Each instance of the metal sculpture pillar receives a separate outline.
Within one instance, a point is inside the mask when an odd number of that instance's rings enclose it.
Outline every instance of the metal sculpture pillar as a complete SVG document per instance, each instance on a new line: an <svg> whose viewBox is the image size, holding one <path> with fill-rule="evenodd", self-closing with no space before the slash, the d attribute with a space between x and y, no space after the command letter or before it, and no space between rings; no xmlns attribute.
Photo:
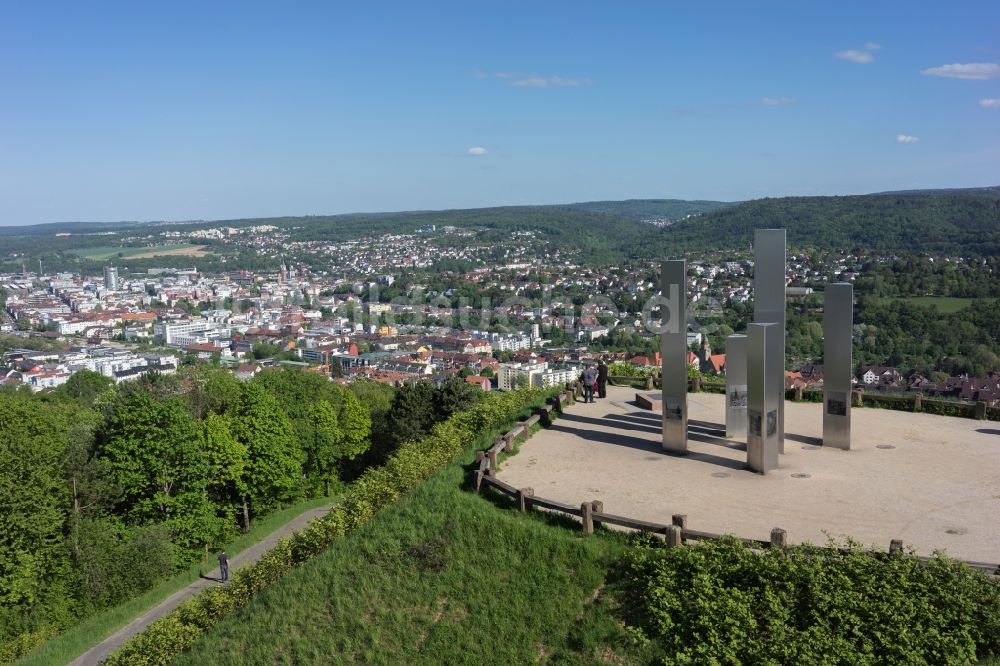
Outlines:
<svg viewBox="0 0 1000 666"><path fill-rule="evenodd" d="M784 366L786 321L785 300L786 254L786 233L784 229L759 229L755 231L754 248L754 274L753 279L754 323L773 323L778 325L777 333L771 334L777 336L780 353L780 362L769 363L768 368L773 374L768 381L780 387L778 411L778 447L780 452L784 453Z"/></svg>
<svg viewBox="0 0 1000 666"><path fill-rule="evenodd" d="M783 337L779 325L774 323L749 324L747 342L747 464L755 472L766 472L778 467L779 445L779 407L784 388L783 379L780 385L774 382L773 366L779 363L783 369Z"/></svg>
<svg viewBox="0 0 1000 666"><path fill-rule="evenodd" d="M853 310L853 285L849 283L835 283L827 286L825 291L824 310L824 382L823 445L846 450L850 449L851 393Z"/></svg>
<svg viewBox="0 0 1000 666"><path fill-rule="evenodd" d="M660 308L661 320L661 345L662 367L661 379L662 395L663 449L677 453L687 453L687 363L686 288L686 260L668 260L661 263L661 287L663 300Z"/></svg>
<svg viewBox="0 0 1000 666"><path fill-rule="evenodd" d="M733 438L744 438L747 433L747 335L731 335L726 338L726 358L725 365L726 387L726 436Z"/></svg>

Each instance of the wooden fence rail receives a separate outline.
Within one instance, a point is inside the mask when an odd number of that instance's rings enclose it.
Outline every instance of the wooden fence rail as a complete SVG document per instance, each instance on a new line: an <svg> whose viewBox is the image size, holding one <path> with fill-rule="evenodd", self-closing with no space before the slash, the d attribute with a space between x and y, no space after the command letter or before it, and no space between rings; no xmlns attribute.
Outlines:
<svg viewBox="0 0 1000 666"><path fill-rule="evenodd" d="M531 426L549 419L553 411L561 413L563 407L576 399L576 388L567 384L567 390L558 394L555 400L496 440L487 451L477 452L474 476L476 490L482 492L489 488L513 500L520 511L540 509L580 518L583 531L590 533L604 525L613 525L632 530L647 532L664 538L668 547L677 547L690 541L714 541L726 538L735 538L754 549L787 548L787 531L778 527L771 530L770 539L764 540L718 534L692 529L687 526L687 515L673 514L671 525L659 523L604 512L603 502L595 500L575 505L537 496L532 488L517 488L496 478L498 465L497 456L502 452L512 452L514 442L518 436L529 436ZM1000 577L1000 564L959 560L971 568ZM889 555L901 554L904 550L902 540L892 539L888 551ZM846 548L814 546L816 553L849 552ZM934 557L916 555L919 561L925 563L933 561Z"/></svg>
<svg viewBox="0 0 1000 666"><path fill-rule="evenodd" d="M851 394L854 404L862 406L866 404L897 410L923 412L983 420L1000 420L1000 407L993 407L984 401L970 402L928 397L919 392L889 393L875 391L867 392L863 389L854 389ZM652 377L608 376L608 381L613 384L633 386L647 390L659 389L659 379ZM822 390L796 387L785 391L786 399L797 401L822 402ZM689 380L689 392L725 393L725 384L699 377Z"/></svg>

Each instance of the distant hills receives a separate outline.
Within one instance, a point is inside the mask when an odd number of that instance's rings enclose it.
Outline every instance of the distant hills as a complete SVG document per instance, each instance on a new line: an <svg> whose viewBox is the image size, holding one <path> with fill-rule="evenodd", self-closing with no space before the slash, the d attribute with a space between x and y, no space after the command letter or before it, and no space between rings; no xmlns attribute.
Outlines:
<svg viewBox="0 0 1000 666"><path fill-rule="evenodd" d="M631 199L622 201L599 201L568 204L553 207L613 214L635 220L667 219L672 221L679 220L690 215L700 214L737 204L733 202L726 202L699 200L692 201L675 199Z"/></svg>
<svg viewBox="0 0 1000 666"><path fill-rule="evenodd" d="M486 241L505 239L514 231L534 231L562 247L579 247L588 261L603 263L629 258L649 259L749 248L756 228L786 228L790 248L842 251L871 250L888 254L918 253L971 256L1000 254L1000 187L907 191L845 196L767 198L743 202L689 201L670 199L644 199L584 202L560 205L502 207L489 208L184 222L63 223L20 227L0 227L0 255L22 251L29 260L39 256L57 265L77 261L65 253L79 246L117 244L115 236L159 230L270 224L290 230L291 240L325 240L333 242L389 233L411 233L432 225L479 229ZM670 221L668 226L645 225L642 220ZM53 235L67 232L103 235L57 237ZM462 238L441 240L455 245L465 242ZM49 242L39 243L38 236L54 236Z"/></svg>
<svg viewBox="0 0 1000 666"><path fill-rule="evenodd" d="M789 246L836 250L868 249L885 253L927 253L939 255L1000 255L1000 188L984 188L969 191L962 190L827 197L796 197L755 200L717 210L680 222L665 229L654 249L661 251L672 248L682 252L712 247L747 247L756 228L787 228Z"/></svg>

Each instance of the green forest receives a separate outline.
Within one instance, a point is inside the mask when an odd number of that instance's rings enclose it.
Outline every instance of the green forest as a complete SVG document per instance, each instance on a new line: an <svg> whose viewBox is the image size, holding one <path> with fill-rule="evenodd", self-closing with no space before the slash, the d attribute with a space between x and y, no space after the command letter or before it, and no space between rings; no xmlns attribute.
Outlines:
<svg viewBox="0 0 1000 666"><path fill-rule="evenodd" d="M436 389L425 381L399 389L361 380L343 388L319 374L295 370L267 371L244 383L222 369L198 365L180 376L148 375L137 381L115 385L97 373L82 371L53 391L34 395L27 390L0 389L0 587L0 662L7 662L91 614L131 598L232 540L259 518L305 498L328 496L370 467L381 463L404 443L424 436L434 425L477 402L480 392L457 378Z"/></svg>
<svg viewBox="0 0 1000 666"><path fill-rule="evenodd" d="M476 229L486 232L485 240L504 240L514 231L533 231L560 247L582 250L584 261L598 265L620 262L628 258L649 259L750 248L754 228L787 228L791 249L945 256L997 256L1000 250L1000 188L973 189L823 197L793 197L769 198L732 204L706 201L654 200L603 201L553 206L526 206L434 211L237 219L183 224L179 223L62 224L0 229L5 256L0 259L5 270L17 270L22 260L34 267L39 258L51 270L93 271L100 264L77 257L70 251L115 244L116 235L191 230L223 225L237 227L270 224L290 231L292 241L340 241L392 233L413 233L416 229L432 225ZM229 251L224 265L218 255L199 258L165 257L128 263L135 271L147 266L181 266L196 263L203 271L276 268L256 253ZM695 215L663 228L639 222L648 217L680 218L691 213ZM212 240L204 241L214 253L226 246ZM53 234L72 230L76 235L58 238Z"/></svg>

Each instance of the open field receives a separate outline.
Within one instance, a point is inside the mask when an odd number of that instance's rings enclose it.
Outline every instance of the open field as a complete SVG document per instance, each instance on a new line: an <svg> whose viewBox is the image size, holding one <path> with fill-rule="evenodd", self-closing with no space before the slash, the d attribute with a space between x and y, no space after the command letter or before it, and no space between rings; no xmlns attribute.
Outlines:
<svg viewBox="0 0 1000 666"><path fill-rule="evenodd" d="M786 528L790 542L824 544L828 537L850 537L883 550L897 537L926 556L940 548L952 557L983 562L1000 562L1000 431L993 422L871 408L853 409L853 449L846 451L821 447L822 404L787 402L785 451L778 469L761 476L746 469L745 443L724 438L724 395L700 393L688 395L690 421L689 454L678 457L662 452L660 414L638 409L632 402L636 389L609 386L609 399L573 407L551 427L522 445L520 453L502 464L498 478L516 487L533 487L537 495L578 506L583 500L601 500L609 513L669 524L672 513L688 514L691 529L767 540L772 527Z"/></svg>
<svg viewBox="0 0 1000 666"><path fill-rule="evenodd" d="M211 253L205 250L205 246L182 243L151 247L114 247L108 246L85 248L69 252L87 260L102 261L115 258L130 259L152 258L158 256L185 256L200 257Z"/></svg>
<svg viewBox="0 0 1000 666"><path fill-rule="evenodd" d="M970 306L976 299L969 298L924 296L920 297L892 298L883 299L887 301L903 301L911 304L930 307L931 306L936 307L940 312L945 314L957 312Z"/></svg>

